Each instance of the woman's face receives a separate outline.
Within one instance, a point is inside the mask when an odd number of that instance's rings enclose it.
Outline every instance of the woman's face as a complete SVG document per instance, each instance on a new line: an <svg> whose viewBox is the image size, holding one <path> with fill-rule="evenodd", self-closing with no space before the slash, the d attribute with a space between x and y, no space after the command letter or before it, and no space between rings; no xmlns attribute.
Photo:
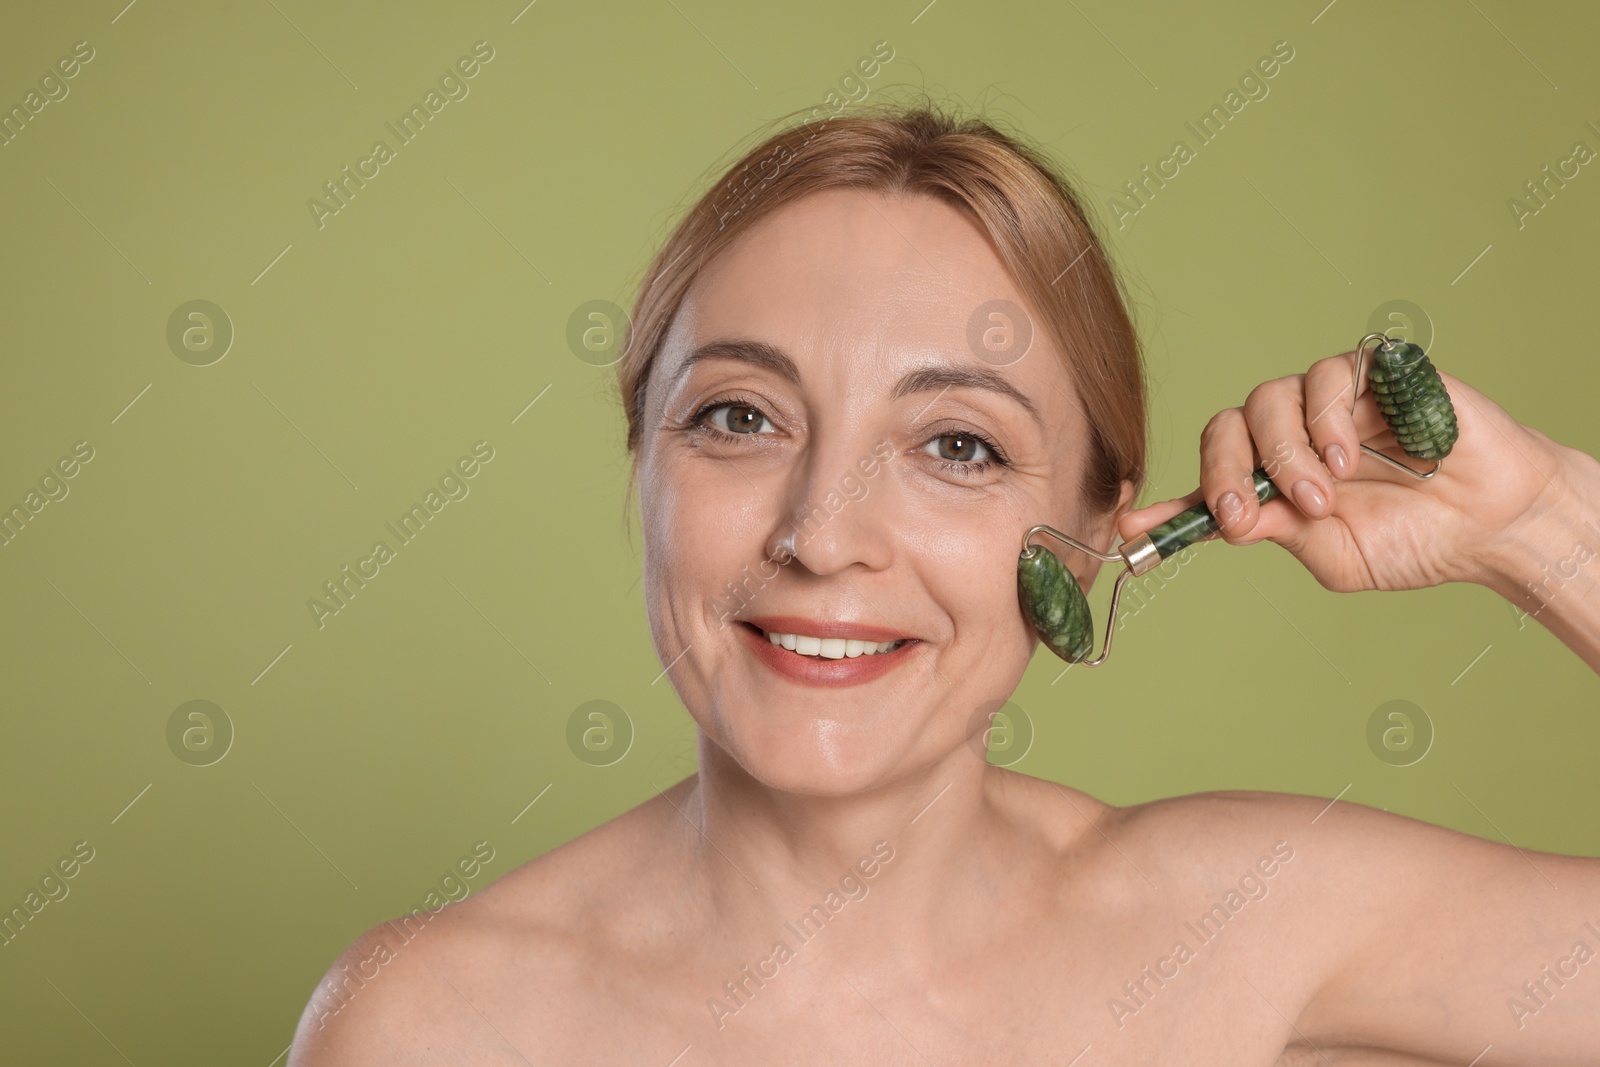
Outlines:
<svg viewBox="0 0 1600 1067"><path fill-rule="evenodd" d="M1016 561L1025 529L1043 522L1105 544L1112 517L1091 524L1078 510L1089 432L1061 355L1038 329L1022 359L968 342L974 313L997 299L1029 307L979 226L955 208L929 197L891 198L850 189L808 195L764 219L705 267L684 302L649 377L639 459L646 601L656 649L685 705L705 733L755 778L774 788L825 795L855 793L932 764L966 745L979 709L991 710L1013 693L1037 643L1017 604ZM1077 552L1063 558L1087 588L1096 566ZM870 652L894 637L908 639L888 654ZM1005 329L1004 318L977 327Z"/></svg>

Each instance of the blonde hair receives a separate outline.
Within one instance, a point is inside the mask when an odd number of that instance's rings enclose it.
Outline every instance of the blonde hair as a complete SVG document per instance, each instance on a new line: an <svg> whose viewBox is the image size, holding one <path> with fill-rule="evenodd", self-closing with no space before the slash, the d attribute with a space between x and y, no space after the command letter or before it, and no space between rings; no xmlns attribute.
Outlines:
<svg viewBox="0 0 1600 1067"><path fill-rule="evenodd" d="M879 104L850 115L815 118L768 137L727 169L676 226L648 266L623 335L616 382L628 423L627 448L636 468L650 371L679 307L701 267L763 217L813 192L848 186L888 195L930 195L969 213L989 235L1017 285L1064 356L1091 431L1090 456L1079 492L1090 513L1104 513L1117 505L1123 479L1133 481L1136 497L1145 482L1147 448L1147 385L1139 342L1128 311L1122 279L1111 263L1075 189L1031 146L980 117L960 118L923 101L913 105Z"/></svg>

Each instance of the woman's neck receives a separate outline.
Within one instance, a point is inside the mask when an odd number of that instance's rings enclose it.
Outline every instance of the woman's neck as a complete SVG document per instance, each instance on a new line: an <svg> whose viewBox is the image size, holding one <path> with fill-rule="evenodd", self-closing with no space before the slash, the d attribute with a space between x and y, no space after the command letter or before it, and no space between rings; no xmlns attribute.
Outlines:
<svg viewBox="0 0 1600 1067"><path fill-rule="evenodd" d="M697 877L713 900L719 924L755 937L803 938L848 916L852 939L865 951L873 944L892 944L902 956L906 946L935 944L952 923L968 923L993 908L992 876L1003 853L1007 870L1049 860L1047 835L1014 819L1006 780L1023 778L988 765L964 747L922 771L846 796L822 796L772 788L752 777L724 751L701 735L699 773L668 797L690 829L684 835Z"/></svg>

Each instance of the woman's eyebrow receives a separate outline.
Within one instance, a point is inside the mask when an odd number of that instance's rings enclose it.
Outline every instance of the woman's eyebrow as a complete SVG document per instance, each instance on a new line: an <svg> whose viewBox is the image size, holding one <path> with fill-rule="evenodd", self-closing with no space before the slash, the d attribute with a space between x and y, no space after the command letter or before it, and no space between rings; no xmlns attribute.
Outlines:
<svg viewBox="0 0 1600 1067"><path fill-rule="evenodd" d="M1000 374L986 369L940 365L934 365L909 372L896 385L892 394L896 399L935 388L942 390L954 387L967 387L988 390L1011 398L1024 408L1042 430L1043 421L1034 403Z"/></svg>
<svg viewBox="0 0 1600 1067"><path fill-rule="evenodd" d="M1042 429L1043 420L1035 404L1023 393L998 373L987 369L946 365L931 365L908 372L895 386L891 396L896 399L934 389L944 390L953 387L978 388L1009 397L1025 409ZM717 340L699 346L684 359L676 375L681 378L695 363L709 359L727 359L749 363L768 369L794 384L802 382L799 367L793 359L776 346L766 342L746 339Z"/></svg>
<svg viewBox="0 0 1600 1067"><path fill-rule="evenodd" d="M695 363L709 359L727 359L746 362L767 368L794 384L800 384L801 378L798 365L778 347L765 342L743 339L711 341L698 347L685 358L678 369L677 377L682 378Z"/></svg>

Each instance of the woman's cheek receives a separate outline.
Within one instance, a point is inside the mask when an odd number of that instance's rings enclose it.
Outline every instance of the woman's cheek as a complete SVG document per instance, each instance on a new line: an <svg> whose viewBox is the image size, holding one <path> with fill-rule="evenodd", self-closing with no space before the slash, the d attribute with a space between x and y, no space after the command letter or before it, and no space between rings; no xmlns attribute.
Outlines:
<svg viewBox="0 0 1600 1067"><path fill-rule="evenodd" d="M1015 559L1021 542L1015 503L996 496L980 496L975 495L965 506L943 494L928 495L907 515L911 528L918 531L912 546L932 594L952 616L959 631L994 624L1021 613L1016 610Z"/></svg>
<svg viewBox="0 0 1600 1067"><path fill-rule="evenodd" d="M755 485L724 465L691 461L662 467L654 492L652 523L646 543L654 539L655 566L653 577L671 593L673 610L681 616L704 613L725 599L729 583L739 584L766 559L763 551L766 534L773 526L773 502Z"/></svg>
<svg viewBox="0 0 1600 1067"><path fill-rule="evenodd" d="M707 562L692 550L691 533L699 519L706 502L698 498L693 485L686 482L680 469L665 463L654 466L643 497L641 510L644 523L643 557L655 621L667 623L663 635L681 629L664 616L681 616L686 605L703 597L706 581L696 570Z"/></svg>

